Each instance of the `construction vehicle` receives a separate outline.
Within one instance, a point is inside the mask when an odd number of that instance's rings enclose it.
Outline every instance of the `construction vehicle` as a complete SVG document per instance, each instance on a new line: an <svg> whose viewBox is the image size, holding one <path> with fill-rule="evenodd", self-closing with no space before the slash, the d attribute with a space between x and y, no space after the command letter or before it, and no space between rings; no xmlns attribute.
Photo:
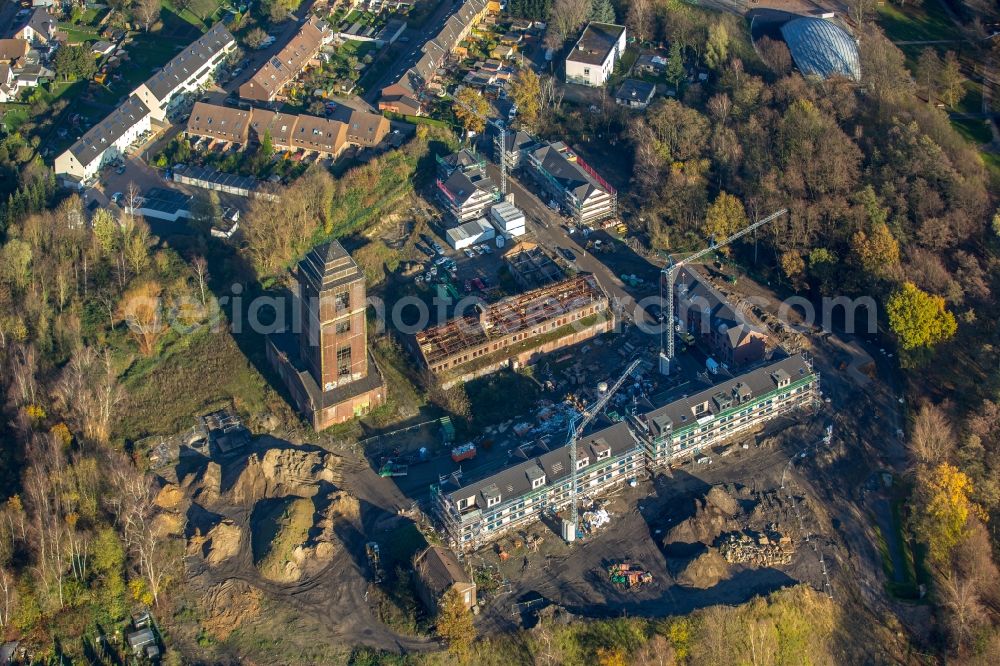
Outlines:
<svg viewBox="0 0 1000 666"><path fill-rule="evenodd" d="M453 461L457 463L462 461L471 459L476 457L477 453L477 449L474 443L470 442L453 448L451 452L451 457Z"/></svg>
<svg viewBox="0 0 1000 666"><path fill-rule="evenodd" d="M398 477L407 476L408 472L408 465L398 463L393 460L389 460L379 469L379 476L384 478L393 477Z"/></svg>
<svg viewBox="0 0 1000 666"><path fill-rule="evenodd" d="M382 568L380 553L380 548L377 542L367 542L365 548L368 562L373 578L373 582L377 584L381 583L384 577L384 572Z"/></svg>
<svg viewBox="0 0 1000 666"><path fill-rule="evenodd" d="M632 564L627 562L609 564L607 569L610 582L616 586L624 589L628 589L651 583L653 582L653 577L651 573Z"/></svg>

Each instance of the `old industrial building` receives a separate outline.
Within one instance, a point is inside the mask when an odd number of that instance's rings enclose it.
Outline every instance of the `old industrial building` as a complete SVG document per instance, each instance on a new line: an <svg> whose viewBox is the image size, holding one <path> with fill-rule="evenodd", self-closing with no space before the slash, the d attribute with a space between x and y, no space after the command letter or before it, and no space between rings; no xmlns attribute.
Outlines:
<svg viewBox="0 0 1000 666"><path fill-rule="evenodd" d="M625 51L626 41L626 30L625 26L592 22L585 28L580 38L566 59L565 64L567 83L574 83L591 86L603 86L609 79L617 62Z"/></svg>
<svg viewBox="0 0 1000 666"><path fill-rule="evenodd" d="M378 369L367 351L366 294L364 275L352 258L337 241L331 241L313 249L298 265L298 319L293 330L268 336L267 356L283 379L297 406L317 431L364 414L385 402L385 386Z"/></svg>
<svg viewBox="0 0 1000 666"><path fill-rule="evenodd" d="M578 224L591 224L617 215L617 192L565 143L557 142L533 148L527 155L527 170L557 205L568 212Z"/></svg>
<svg viewBox="0 0 1000 666"><path fill-rule="evenodd" d="M764 332L751 324L749 316L736 311L719 291L714 288L694 267L683 267L677 274L674 291L675 307L680 321L690 333L700 340L719 361L732 368L761 360L765 356L768 338Z"/></svg>
<svg viewBox="0 0 1000 666"><path fill-rule="evenodd" d="M653 473L683 459L710 453L713 447L733 441L735 436L759 429L779 416L815 405L820 399L819 376L805 357L800 355L784 358L691 395L671 398L658 407L646 401L624 420L584 436L577 441L578 486L581 503L600 496L645 472ZM458 472L431 487L433 510L452 546L463 551L473 550L510 531L538 521L544 512L565 510L571 502L571 452L566 445L551 450L543 442L520 447L515 464L490 476L468 480Z"/></svg>
<svg viewBox="0 0 1000 666"><path fill-rule="evenodd" d="M287 114L256 108L247 110L198 102L193 108L184 132L191 137L204 137L220 143L245 146L251 143L260 144L268 134L274 149L281 151L312 153L337 158L348 146L373 147L379 144L389 132L389 121L380 115L351 109L341 115L345 120L318 117L304 114Z"/></svg>
<svg viewBox="0 0 1000 666"><path fill-rule="evenodd" d="M529 365L543 354L578 343L611 330L614 323L607 296L593 276L577 276L479 307L476 311L424 330L415 335L422 363L447 386L492 372L502 367Z"/></svg>
<svg viewBox="0 0 1000 666"><path fill-rule="evenodd" d="M325 21L311 18L301 26L298 32L281 51L266 61L256 73L238 89L241 98L263 102L269 102L279 98L285 86L297 77L316 57L322 47L333 39L333 32Z"/></svg>

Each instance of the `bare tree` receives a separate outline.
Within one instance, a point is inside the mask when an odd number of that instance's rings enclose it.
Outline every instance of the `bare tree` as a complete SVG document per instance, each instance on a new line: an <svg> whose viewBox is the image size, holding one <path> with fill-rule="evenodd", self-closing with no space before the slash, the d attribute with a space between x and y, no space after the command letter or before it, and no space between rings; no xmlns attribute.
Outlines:
<svg viewBox="0 0 1000 666"><path fill-rule="evenodd" d="M137 0L133 10L136 19L143 25L145 32L148 32L154 23L159 19L161 7L160 0Z"/></svg>
<svg viewBox="0 0 1000 666"><path fill-rule="evenodd" d="M106 349L100 352L86 346L76 352L64 369L53 391L57 404L69 415L76 429L83 434L86 440L107 443L117 406L125 396L119 384L111 353Z"/></svg>
<svg viewBox="0 0 1000 666"><path fill-rule="evenodd" d="M654 19L653 6L651 0L631 0L626 19L626 24L628 28L638 41L645 41L651 39L654 23Z"/></svg>
<svg viewBox="0 0 1000 666"><path fill-rule="evenodd" d="M948 612L948 625L955 645L961 650L970 644L987 618L978 590L978 585L976 581L954 574L942 581L941 588L944 599L944 605Z"/></svg>
<svg viewBox="0 0 1000 666"><path fill-rule="evenodd" d="M14 579L4 566L0 566L0 629L4 629L9 625L17 600L17 593Z"/></svg>
<svg viewBox="0 0 1000 666"><path fill-rule="evenodd" d="M207 260L202 256L197 256L191 261L198 281L202 306L206 306L206 285L209 274Z"/></svg>
<svg viewBox="0 0 1000 666"><path fill-rule="evenodd" d="M564 42L583 25L587 19L591 9L591 0L556 0L552 8L545 41L546 45L553 48L561 47Z"/></svg>
<svg viewBox="0 0 1000 666"><path fill-rule="evenodd" d="M910 440L910 449L917 463L931 465L935 465L948 459L955 445L955 435L950 421L942 408L931 403L924 403L913 417L912 430Z"/></svg>

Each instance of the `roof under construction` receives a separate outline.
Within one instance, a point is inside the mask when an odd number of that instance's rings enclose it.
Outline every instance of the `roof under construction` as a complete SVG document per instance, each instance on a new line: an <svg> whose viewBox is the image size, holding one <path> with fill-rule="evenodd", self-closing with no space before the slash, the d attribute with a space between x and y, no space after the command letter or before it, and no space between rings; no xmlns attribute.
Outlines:
<svg viewBox="0 0 1000 666"><path fill-rule="evenodd" d="M457 353L518 332L528 330L542 323L577 310L606 297L594 278L594 276L579 276L504 299L481 308L479 313L467 315L417 333L416 341L426 362L432 364Z"/></svg>

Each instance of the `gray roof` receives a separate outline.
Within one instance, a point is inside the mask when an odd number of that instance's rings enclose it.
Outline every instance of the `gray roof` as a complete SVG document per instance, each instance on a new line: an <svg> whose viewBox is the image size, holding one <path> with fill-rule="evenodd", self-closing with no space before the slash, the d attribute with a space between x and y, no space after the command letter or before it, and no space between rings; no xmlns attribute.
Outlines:
<svg viewBox="0 0 1000 666"><path fill-rule="evenodd" d="M570 148L561 142L552 144L546 144L532 152L535 158L540 160L545 171L558 181L562 189L571 191L581 201L585 201L594 191L607 192L606 188L599 183L594 177L580 166L577 162L567 159L566 153Z"/></svg>
<svg viewBox="0 0 1000 666"><path fill-rule="evenodd" d="M436 595L441 595L456 583L471 584L472 580L461 565L453 551L442 546L432 545L416 556L414 560L414 568L426 587Z"/></svg>
<svg viewBox="0 0 1000 666"><path fill-rule="evenodd" d="M626 79L619 88L615 95L616 99L628 102L639 102L648 103L654 95L656 86L652 83L635 79Z"/></svg>
<svg viewBox="0 0 1000 666"><path fill-rule="evenodd" d="M206 167L194 165L175 165L174 171L176 175L233 188L253 190L257 187L258 181L253 177L227 173Z"/></svg>
<svg viewBox="0 0 1000 666"><path fill-rule="evenodd" d="M592 22L585 29L580 38L568 56L567 60L589 64L600 65L604 63L620 37L625 30L625 26Z"/></svg>
<svg viewBox="0 0 1000 666"><path fill-rule="evenodd" d="M171 60L158 72L149 78L145 84L152 94L161 101L167 97L182 83L208 62L218 53L226 48L235 41L232 35L221 22L216 24L208 31Z"/></svg>
<svg viewBox="0 0 1000 666"><path fill-rule="evenodd" d="M141 208L173 215L182 210L187 210L192 197L175 190L156 187L148 190L142 196Z"/></svg>
<svg viewBox="0 0 1000 666"><path fill-rule="evenodd" d="M724 400L737 394L759 396L778 389L776 378L787 378L794 382L813 373L812 368L801 353L756 369L747 373L712 386L690 396L673 400L636 418L648 427L654 436L659 436L667 426L675 430L696 424L699 418L710 414L714 416L731 407ZM693 407L707 402L707 410L697 417Z"/></svg>
<svg viewBox="0 0 1000 666"><path fill-rule="evenodd" d="M478 169L470 169L465 171L457 169L441 184L454 198L458 205L462 205L479 191L490 193L496 191L496 187L489 176L485 172Z"/></svg>
<svg viewBox="0 0 1000 666"><path fill-rule="evenodd" d="M300 275L311 282L318 292L327 291L341 285L353 282L364 278L357 264L349 254L337 240L331 240L312 249L298 265Z"/></svg>
<svg viewBox="0 0 1000 666"><path fill-rule="evenodd" d="M57 24L54 18L42 7L37 7L19 23L18 23L12 32L14 35L26 26L30 26L34 31L42 34L46 39L56 31Z"/></svg>
<svg viewBox="0 0 1000 666"><path fill-rule="evenodd" d="M857 45L850 35L842 28L827 20L815 17L800 17L792 20L781 26L781 33L788 46L796 65L803 74L824 77L839 75L859 81L861 76L859 54Z"/></svg>
<svg viewBox="0 0 1000 666"><path fill-rule="evenodd" d="M149 110L137 96L131 95L125 103L118 107L99 123L89 130L68 149L81 165L87 165L99 156L145 117L149 114Z"/></svg>
<svg viewBox="0 0 1000 666"><path fill-rule="evenodd" d="M454 500L463 499L475 494L477 507L486 508L486 497L495 491L501 495L501 502L524 495L532 489L532 478L538 478L539 469L545 474L547 486L557 484L570 476L570 450L566 445L553 449L487 477L463 482L458 488L445 491ZM636 447L637 441L625 421L578 438L578 460L589 458L591 464L595 462L599 451L610 447L612 458ZM585 466L580 472L587 471Z"/></svg>

